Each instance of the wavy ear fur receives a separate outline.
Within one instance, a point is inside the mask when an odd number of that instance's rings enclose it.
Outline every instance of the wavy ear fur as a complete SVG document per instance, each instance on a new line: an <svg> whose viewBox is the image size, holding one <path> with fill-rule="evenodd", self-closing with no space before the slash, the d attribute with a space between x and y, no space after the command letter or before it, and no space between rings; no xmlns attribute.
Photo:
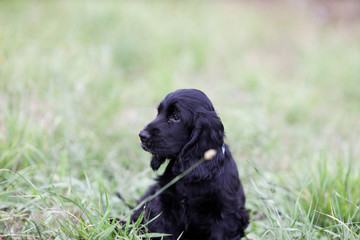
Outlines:
<svg viewBox="0 0 360 240"><path fill-rule="evenodd" d="M199 181L209 179L213 176L222 165L225 159L222 149L224 142L224 128L222 123L215 111L205 111L197 114L194 120L194 127L191 134L190 139L186 145L183 148L173 168L173 171L178 174L184 171L203 157L205 152L210 149L214 149L217 151L217 155L211 160L205 162L193 170L186 176L184 177L185 181Z"/></svg>

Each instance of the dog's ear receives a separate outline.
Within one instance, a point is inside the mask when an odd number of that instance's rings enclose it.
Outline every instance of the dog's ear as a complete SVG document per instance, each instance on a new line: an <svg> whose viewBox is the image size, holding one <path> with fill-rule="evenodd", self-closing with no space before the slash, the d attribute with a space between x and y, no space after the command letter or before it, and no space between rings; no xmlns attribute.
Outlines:
<svg viewBox="0 0 360 240"><path fill-rule="evenodd" d="M224 141L224 128L222 123L220 119L217 115L215 111L209 111L205 112L201 112L195 116L194 123L192 129L193 129L190 136L190 140L188 142L183 148L180 155L182 155L188 151L192 147L196 144L196 148L200 151L206 151L212 148L216 148L223 145Z"/></svg>
<svg viewBox="0 0 360 240"><path fill-rule="evenodd" d="M218 151L218 153L211 161L207 161L203 163L186 176L185 178L191 178L196 181L203 179L207 179L211 177L215 170L219 168L222 164L223 158L222 147L224 143L224 128L222 123L215 111L204 111L198 113L195 115L193 129L188 142L183 148L180 154L177 162L174 166L179 173L184 171L203 157L205 152L210 149L214 149Z"/></svg>
<svg viewBox="0 0 360 240"><path fill-rule="evenodd" d="M151 167L154 171L158 170L161 165L165 162L166 158L164 157L162 157L158 155L152 155L151 161L150 164Z"/></svg>
<svg viewBox="0 0 360 240"><path fill-rule="evenodd" d="M206 151L210 148L216 148L223 145L224 141L224 128L222 123L220 119L217 115L215 111L208 111L210 112L200 113L197 120L195 121L199 121L201 125L201 131L202 129L201 135L198 140L199 147Z"/></svg>

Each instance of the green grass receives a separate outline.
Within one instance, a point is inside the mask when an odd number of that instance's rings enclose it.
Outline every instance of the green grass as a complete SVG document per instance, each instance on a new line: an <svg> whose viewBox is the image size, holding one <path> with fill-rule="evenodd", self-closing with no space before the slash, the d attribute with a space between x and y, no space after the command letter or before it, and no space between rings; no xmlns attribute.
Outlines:
<svg viewBox="0 0 360 240"><path fill-rule="evenodd" d="M247 207L252 210L250 226L247 230L248 239L360 239L360 233L360 71L360 30L356 22L324 21L312 5L268 4L254 4L229 1L169 1L139 2L127 1L91 1L81 2L59 1L0 1L0 239L146 239L146 226L135 223L116 233L114 224L107 221L111 216L128 220L130 210L114 194L118 191L132 204L144 193L156 174L150 171L148 154L139 147L138 132L154 117L156 104L169 92L179 88L198 88L204 91L212 100L225 126L228 143L236 160L247 197Z"/></svg>

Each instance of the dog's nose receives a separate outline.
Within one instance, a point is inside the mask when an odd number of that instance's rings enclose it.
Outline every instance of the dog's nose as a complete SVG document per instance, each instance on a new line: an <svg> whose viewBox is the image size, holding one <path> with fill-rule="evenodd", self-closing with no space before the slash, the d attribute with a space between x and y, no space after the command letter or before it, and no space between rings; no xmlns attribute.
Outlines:
<svg viewBox="0 0 360 240"><path fill-rule="evenodd" d="M147 141L150 137L149 131L148 133L146 130L142 130L139 134L139 136L142 142L147 142Z"/></svg>

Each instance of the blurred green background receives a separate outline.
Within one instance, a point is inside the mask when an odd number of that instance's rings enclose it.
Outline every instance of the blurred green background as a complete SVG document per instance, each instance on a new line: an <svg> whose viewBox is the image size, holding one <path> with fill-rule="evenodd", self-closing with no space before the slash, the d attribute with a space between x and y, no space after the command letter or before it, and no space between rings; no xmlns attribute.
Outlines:
<svg viewBox="0 0 360 240"><path fill-rule="evenodd" d="M147 237L137 232L116 233L113 226L105 220L110 216L128 217L129 209L113 194L118 190L131 204L144 193L156 175L149 168L149 155L139 147L138 133L155 115L157 105L167 93L180 88L198 88L205 92L212 101L224 124L227 136L226 140L236 160L247 197L247 207L252 210L251 224L247 230L248 239L358 239L360 235L360 140L360 1L292 1L0 1L0 239L82 238L86 239L111 238L139 239Z"/></svg>

